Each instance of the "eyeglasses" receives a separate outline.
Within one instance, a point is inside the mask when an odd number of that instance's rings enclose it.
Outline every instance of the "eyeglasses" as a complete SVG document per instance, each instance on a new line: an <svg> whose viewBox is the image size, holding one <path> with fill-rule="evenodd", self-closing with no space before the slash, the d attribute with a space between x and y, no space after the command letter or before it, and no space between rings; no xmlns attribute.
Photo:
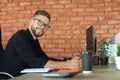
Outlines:
<svg viewBox="0 0 120 80"><path fill-rule="evenodd" d="M37 20L38 22L39 27L40 26L44 26L46 28L50 28L50 26L42 21L43 20L38 19L34 19L32 20Z"/></svg>

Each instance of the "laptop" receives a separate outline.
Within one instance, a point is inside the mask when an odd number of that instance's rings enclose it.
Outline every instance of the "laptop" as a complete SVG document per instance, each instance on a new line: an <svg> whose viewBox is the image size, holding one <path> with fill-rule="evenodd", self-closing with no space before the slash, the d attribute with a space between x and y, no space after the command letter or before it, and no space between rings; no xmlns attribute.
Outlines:
<svg viewBox="0 0 120 80"><path fill-rule="evenodd" d="M77 70L73 70L65 69L58 69L51 72L45 73L42 74L43 77L50 78L60 78L71 77L81 72L82 71Z"/></svg>

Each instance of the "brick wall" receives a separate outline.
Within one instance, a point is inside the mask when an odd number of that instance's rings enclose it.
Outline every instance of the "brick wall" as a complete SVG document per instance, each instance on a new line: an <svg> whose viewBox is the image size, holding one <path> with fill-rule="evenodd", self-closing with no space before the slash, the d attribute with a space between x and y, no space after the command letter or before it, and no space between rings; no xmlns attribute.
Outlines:
<svg viewBox="0 0 120 80"><path fill-rule="evenodd" d="M29 21L31 17L35 10L40 9L44 9L48 11L51 15L51 29L47 30L45 35L40 38L40 42L42 47L46 53L50 56L55 57L68 57L76 55L79 55L83 47L83 44L86 43L86 33L85 31L89 26L94 25L95 29L95 36L99 38L99 42L102 38L107 38L107 39L111 37L115 34L119 32L120 32L120 0L0 0L0 25L2 29L2 43L5 49L8 40L14 33L20 29L25 29L28 27Z"/></svg>

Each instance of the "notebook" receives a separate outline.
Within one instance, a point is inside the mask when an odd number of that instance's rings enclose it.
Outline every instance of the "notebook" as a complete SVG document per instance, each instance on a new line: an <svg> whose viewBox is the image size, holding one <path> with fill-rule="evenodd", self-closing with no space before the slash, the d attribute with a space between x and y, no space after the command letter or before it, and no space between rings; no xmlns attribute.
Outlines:
<svg viewBox="0 0 120 80"><path fill-rule="evenodd" d="M48 72L54 70L53 68L29 68L22 70L21 73L33 73L44 72Z"/></svg>

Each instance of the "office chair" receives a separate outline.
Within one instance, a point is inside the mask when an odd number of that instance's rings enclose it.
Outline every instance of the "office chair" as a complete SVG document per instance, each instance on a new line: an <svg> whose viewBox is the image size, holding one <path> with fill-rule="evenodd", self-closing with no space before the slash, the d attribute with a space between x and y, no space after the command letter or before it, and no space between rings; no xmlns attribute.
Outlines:
<svg viewBox="0 0 120 80"><path fill-rule="evenodd" d="M5 80L7 78L15 78L10 74L5 72L1 72L0 70L0 80ZM2 37L1 26L0 28L0 57L3 53L4 55L4 50L2 44Z"/></svg>
<svg viewBox="0 0 120 80"><path fill-rule="evenodd" d="M13 78L15 77L10 74L5 72L0 72L0 80L3 79L9 78Z"/></svg>

